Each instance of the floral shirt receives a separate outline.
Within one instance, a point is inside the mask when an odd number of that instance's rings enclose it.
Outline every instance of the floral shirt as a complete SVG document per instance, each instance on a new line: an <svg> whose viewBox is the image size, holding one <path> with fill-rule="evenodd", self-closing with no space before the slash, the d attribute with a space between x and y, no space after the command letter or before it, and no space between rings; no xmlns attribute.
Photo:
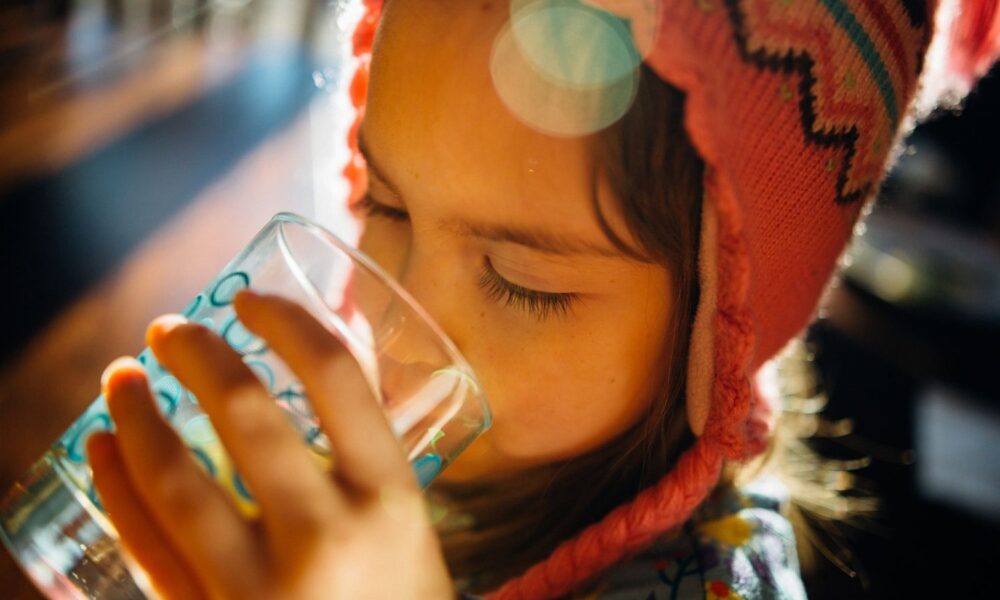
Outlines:
<svg viewBox="0 0 1000 600"><path fill-rule="evenodd" d="M787 518L788 493L780 483L771 479L762 479L739 489L720 489L707 499L680 533L666 537L642 552L606 571L597 583L575 598L586 600L798 600L807 598L800 575L792 526Z"/></svg>

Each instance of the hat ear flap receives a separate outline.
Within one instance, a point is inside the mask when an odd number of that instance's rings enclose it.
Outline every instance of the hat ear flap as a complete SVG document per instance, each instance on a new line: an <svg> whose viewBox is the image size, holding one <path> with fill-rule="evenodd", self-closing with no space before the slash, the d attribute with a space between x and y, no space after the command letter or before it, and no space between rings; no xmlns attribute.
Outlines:
<svg viewBox="0 0 1000 600"><path fill-rule="evenodd" d="M697 263L699 286L699 298L692 330L688 355L686 390L686 410L689 427L696 436L702 436L710 412L714 374L714 323L717 307L717 217L714 205L707 197L702 203L701 227Z"/></svg>

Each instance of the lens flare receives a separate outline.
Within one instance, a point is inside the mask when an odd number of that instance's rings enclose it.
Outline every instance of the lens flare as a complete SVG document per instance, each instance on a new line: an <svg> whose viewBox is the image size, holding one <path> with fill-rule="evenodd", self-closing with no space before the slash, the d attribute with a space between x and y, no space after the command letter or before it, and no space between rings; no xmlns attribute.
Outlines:
<svg viewBox="0 0 1000 600"><path fill-rule="evenodd" d="M491 60L491 75L499 96L510 111L522 122L542 132L559 136L576 136L589 134L611 125L628 110L635 96L641 57L633 41L628 23L604 11L574 0L523 0L512 3L512 17L495 39Z"/></svg>

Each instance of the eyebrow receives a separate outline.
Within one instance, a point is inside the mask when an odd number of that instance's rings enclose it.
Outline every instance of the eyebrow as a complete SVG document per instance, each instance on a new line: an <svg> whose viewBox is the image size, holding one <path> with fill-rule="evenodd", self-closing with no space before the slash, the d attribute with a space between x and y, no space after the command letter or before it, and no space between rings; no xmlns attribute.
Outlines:
<svg viewBox="0 0 1000 600"><path fill-rule="evenodd" d="M365 160L370 175L372 175L397 199L402 199L402 195L397 188L385 174L383 170L378 165L369 149L364 133L363 126L358 133L358 145L359 151Z"/></svg>
<svg viewBox="0 0 1000 600"><path fill-rule="evenodd" d="M556 233L545 229L482 223L460 218L451 218L440 222L439 229L460 235L475 237L488 241L511 243L529 248L546 254L570 256L594 256L632 260L636 259L620 249L597 244L580 237ZM365 138L363 126L358 135L359 150L366 161L370 175L380 183L395 198L401 201L403 197L398 188L385 174L374 159Z"/></svg>
<svg viewBox="0 0 1000 600"><path fill-rule="evenodd" d="M613 258L628 258L624 253L617 249L596 244L579 237L563 235L539 228L521 228L504 225L480 223L458 218L451 218L442 222L439 228L461 235L470 236L494 242L507 242L523 246L547 254L558 255L595 256Z"/></svg>

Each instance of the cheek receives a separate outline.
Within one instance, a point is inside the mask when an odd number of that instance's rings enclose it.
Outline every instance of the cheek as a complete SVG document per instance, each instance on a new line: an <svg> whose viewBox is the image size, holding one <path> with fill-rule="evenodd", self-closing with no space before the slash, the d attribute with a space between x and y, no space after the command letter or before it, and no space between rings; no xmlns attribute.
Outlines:
<svg viewBox="0 0 1000 600"><path fill-rule="evenodd" d="M411 241L411 231L408 223L391 221L384 218L369 218L365 220L361 237L359 241L358 248L389 274L397 279L404 263Z"/></svg>
<svg viewBox="0 0 1000 600"><path fill-rule="evenodd" d="M565 336L508 349L491 364L491 380L496 382L492 395L495 417L493 444L496 451L511 458L533 462L546 462L576 455L601 445L629 427L645 410L651 396L649 382L657 367L646 347L632 338L609 343L613 338L590 336Z"/></svg>

